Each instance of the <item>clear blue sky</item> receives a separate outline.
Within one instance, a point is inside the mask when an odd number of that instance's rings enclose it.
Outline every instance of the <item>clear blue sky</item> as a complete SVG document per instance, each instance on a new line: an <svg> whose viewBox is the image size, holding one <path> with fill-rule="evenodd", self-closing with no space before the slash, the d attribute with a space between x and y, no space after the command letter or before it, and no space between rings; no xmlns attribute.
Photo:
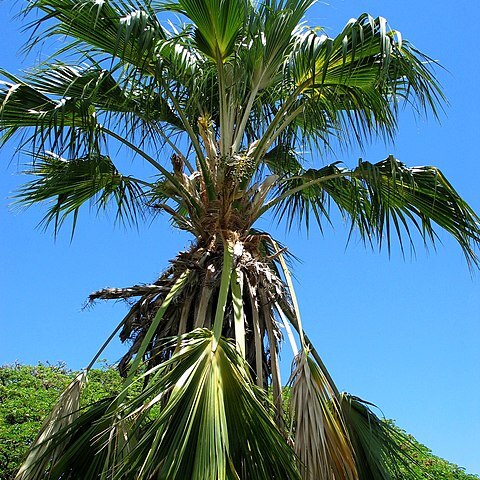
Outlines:
<svg viewBox="0 0 480 480"><path fill-rule="evenodd" d="M383 412L441 456L464 467L471 473L480 473L480 291L480 272L471 277L459 248L442 234L443 244L427 252L419 242L415 256L403 259L397 248L390 255L366 250L355 239L346 247L347 229L339 222L334 229L326 228L323 236L312 229L310 236L278 228L267 218L261 224L270 230L304 261L296 266L297 288L305 326L341 389L378 404ZM18 175L17 158L11 163L12 151L6 147L0 154L0 291L2 295L0 314L0 364L16 362L28 363L65 361L72 370L85 366L125 312L121 304L100 304L92 310L80 310L89 292L105 286L124 286L154 280L178 250L188 245L189 239L160 221L133 231L112 227L111 219L84 212L72 244L66 229L55 242L51 234L34 229L42 214L41 207L18 213L9 208L11 192L26 178ZM308 13L308 24L324 26L332 36L350 19L365 11L388 18L390 24L423 51L439 61L448 71L437 71L450 103L441 124L415 120L409 113L403 115L396 145L375 144L362 153L356 152L334 157L353 165L360 156L374 162L391 153L409 165L433 164L439 167L476 210L480 211L479 187L480 167L478 148L480 105L478 39L479 2L468 0L450 1L332 0L328 5L321 1ZM12 21L12 1L0 1L0 66L14 73L36 61L33 55L26 62L17 52L25 40L19 21ZM117 343L105 354L112 363L120 357L124 348Z"/></svg>

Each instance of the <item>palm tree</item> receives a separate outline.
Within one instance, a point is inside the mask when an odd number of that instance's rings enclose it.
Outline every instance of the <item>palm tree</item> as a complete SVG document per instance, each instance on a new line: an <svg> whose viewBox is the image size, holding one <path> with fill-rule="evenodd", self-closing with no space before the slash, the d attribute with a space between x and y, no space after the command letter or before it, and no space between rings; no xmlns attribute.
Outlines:
<svg viewBox="0 0 480 480"><path fill-rule="evenodd" d="M117 220L131 224L166 213L174 226L190 233L195 240L153 284L99 290L89 299L137 299L106 343L118 334L129 347L118 368L126 380L119 395L79 409L82 387L97 356L64 393L44 425L16 479L268 479L383 480L400 478L409 459L402 446L408 440L374 415L370 404L356 397L339 392L303 328L288 267L289 254L271 235L255 228L258 218L270 213L289 224L328 223L332 204L367 243L411 242L414 230L427 242L435 242L435 225L447 231L457 240L471 266L479 265L474 249L480 241L479 219L436 167L408 167L392 156L374 164L361 160L354 168L321 162L326 153L375 138L395 136L399 108L406 103L420 113L437 113L444 98L432 70L433 62L387 26L385 19L365 15L350 21L335 39L302 22L311 0L270 0L257 4L242 0L30 0L23 13L32 16L29 49L41 41L61 38L61 48L46 61L27 71L21 78L2 70L0 122L2 144L16 140L20 150L31 156L30 180L16 194L21 205L46 204L45 225L52 224L55 232L71 217L73 233L81 206L88 202L98 211L114 207ZM295 355L288 389L283 391L278 360L283 326ZM121 173L127 153L135 159L133 172Z"/></svg>

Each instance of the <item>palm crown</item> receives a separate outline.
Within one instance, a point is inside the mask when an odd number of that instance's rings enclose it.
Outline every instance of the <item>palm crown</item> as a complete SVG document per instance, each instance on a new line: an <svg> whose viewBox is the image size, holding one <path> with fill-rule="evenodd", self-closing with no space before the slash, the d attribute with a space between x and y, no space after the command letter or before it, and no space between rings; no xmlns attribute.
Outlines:
<svg viewBox="0 0 480 480"><path fill-rule="evenodd" d="M3 143L16 137L20 148L32 157L30 174L34 177L19 190L17 200L25 205L47 202L44 223L59 228L67 217L73 216L73 230L82 204L91 202L100 210L113 206L118 220L134 223L141 217L165 211L175 225L196 237L191 250L180 253L155 284L94 292L92 299L140 297L116 330L131 346L118 367L127 380L121 395L77 412L83 375L61 396L17 478L264 478L389 479L403 468L401 441L360 399L339 393L302 326L283 248L268 234L255 229L255 222L269 210L289 224L328 221L332 202L367 242L390 243L392 237L409 238L413 228L427 241L435 241L434 223L454 236L471 264L478 264L474 249L479 240L478 218L436 167L408 167L391 156L375 164L361 161L352 169L338 163L317 165L324 151L395 134L399 106L405 102L421 113L436 110L444 98L431 70L432 61L388 27L384 19L365 15L350 21L335 39L301 22L312 1L290 0L253 4L245 0L188 0L162 2L154 0L31 0L24 13L37 12L29 48L40 40L60 36L67 40L57 53L19 78L5 71L0 96L0 125ZM278 351L281 324L285 326L296 356L291 382L291 425L285 423ZM121 173L126 151L149 166L148 175ZM145 384L139 393L135 388L138 374Z"/></svg>

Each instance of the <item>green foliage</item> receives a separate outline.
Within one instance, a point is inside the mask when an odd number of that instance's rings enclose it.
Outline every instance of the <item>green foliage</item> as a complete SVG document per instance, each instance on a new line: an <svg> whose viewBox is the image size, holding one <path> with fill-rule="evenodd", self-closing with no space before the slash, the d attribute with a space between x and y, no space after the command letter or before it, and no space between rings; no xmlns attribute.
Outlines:
<svg viewBox="0 0 480 480"><path fill-rule="evenodd" d="M401 445L406 451L409 457L414 460L411 466L414 472L421 478L436 480L478 480L479 476L466 473L464 468L460 467L449 462L432 454L431 450L417 441L413 436L408 435L411 444ZM390 425L398 432L405 434L405 432L398 427L391 421L389 421Z"/></svg>
<svg viewBox="0 0 480 480"><path fill-rule="evenodd" d="M18 468L27 451L28 447L35 438L45 417L49 414L54 404L61 393L75 376L74 372L68 371L63 364L53 365L45 365L41 364L34 366L14 364L0 367L0 479L5 480L11 479ZM110 368L102 368L90 372L88 384L82 398L82 403L89 404L105 396L118 392L121 384L120 378L115 370Z"/></svg>
<svg viewBox="0 0 480 480"><path fill-rule="evenodd" d="M0 479L11 480L27 451L28 446L36 436L43 420L48 414L60 394L76 374L67 370L64 365L42 365L32 366L15 364L0 367L0 448ZM409 436L413 445L405 445L408 455L417 462L411 466L420 478L439 480L478 480L478 476L467 474L462 468L435 456L428 448ZM90 371L88 383L81 401L88 405L107 396L119 394L121 381L116 369L104 367ZM290 389L284 389L284 394L289 397ZM389 425L400 431L393 423Z"/></svg>
<svg viewBox="0 0 480 480"><path fill-rule="evenodd" d="M21 366L16 364L11 366L5 366L0 369L0 439L0 478L5 479L11 478L25 454L28 446L32 441L41 427L41 423L62 391L70 381L71 376L62 365L54 366L39 365L35 366Z"/></svg>

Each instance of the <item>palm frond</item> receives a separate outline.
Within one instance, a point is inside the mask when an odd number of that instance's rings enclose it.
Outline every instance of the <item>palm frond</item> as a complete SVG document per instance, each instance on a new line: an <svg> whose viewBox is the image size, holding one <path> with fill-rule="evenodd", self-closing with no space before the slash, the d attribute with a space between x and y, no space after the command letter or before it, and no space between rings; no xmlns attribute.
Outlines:
<svg viewBox="0 0 480 480"><path fill-rule="evenodd" d="M162 142L173 131L182 132L183 124L151 82L140 86L131 84L127 78L113 78L114 71L108 71L96 64L74 67L60 63L49 63L28 72L23 80L14 78L14 82L0 82L0 112L2 137L0 141L3 145L15 132L22 133L21 146L29 145L32 151L55 150L59 155L70 149L70 155L81 155L93 148L99 149L105 142L105 135L112 136L111 129L116 131L124 140L125 146L129 143L143 146L146 140L154 145ZM2 75L9 76L8 72L1 71Z"/></svg>
<svg viewBox="0 0 480 480"><path fill-rule="evenodd" d="M282 180L287 177L297 174L302 171L302 164L294 150L279 143L265 154L262 161L272 173L276 175Z"/></svg>
<svg viewBox="0 0 480 480"><path fill-rule="evenodd" d="M62 54L68 51L77 53L82 50L81 44L90 46L90 55L101 54L116 57L139 69L144 74L154 74L155 68L155 47L157 42L166 38L165 34L154 13L150 7L148 1L138 2L134 5L118 0L99 1L85 0L32 0L24 11L26 15L34 10L44 12L44 15L31 22L32 35L27 48L31 48L41 40L59 35L74 39L71 43L61 48Z"/></svg>
<svg viewBox="0 0 480 480"><path fill-rule="evenodd" d="M34 441L26 458L14 480L31 480L39 478L47 471L51 463L55 461L61 454L66 445L70 440L70 435L64 432L71 432L72 427L79 415L80 401L80 397L81 391L85 384L87 379L87 375L86 371L81 371L60 396L56 404L44 422L40 431L37 437Z"/></svg>
<svg viewBox="0 0 480 480"><path fill-rule="evenodd" d="M300 479L293 451L287 444L265 409L268 401L265 395L252 385L247 366L232 343L222 337L217 343L211 331L198 329L180 338L180 347L171 358L159 366L147 371L127 388L132 389L147 376L151 379L143 390L122 400L108 399L87 408L72 424L60 431L42 453L43 464L38 462L25 469L26 474L17 480L33 480L42 471L42 478L54 480L63 478L92 480L96 478L115 480L130 478L145 479L157 478L210 480L229 479ZM52 459L53 448L63 446L57 458ZM177 343L177 338L165 343L165 348L169 349Z"/></svg>
<svg viewBox="0 0 480 480"><path fill-rule="evenodd" d="M109 431L113 422L109 409L112 404L113 398L105 398L77 412L77 417L67 426L56 432L47 440L34 446L30 454L33 460L26 468L22 467L15 480L36 480L40 478L51 480L58 480L62 478L68 478L72 480L91 480L98 479L106 460L107 449L103 448L100 440L104 441L105 432Z"/></svg>
<svg viewBox="0 0 480 480"><path fill-rule="evenodd" d="M184 126L151 81L140 83L132 81L131 77L121 72L121 64L107 69L92 59L86 64L74 66L62 63L46 63L33 70L27 71L24 79L26 83L46 95L64 98L73 98L84 101L89 101L102 115L110 123L115 120L115 116L119 114L132 118L131 123L135 117L151 125L156 125L158 129L165 124L181 130Z"/></svg>
<svg viewBox="0 0 480 480"><path fill-rule="evenodd" d="M414 468L415 462L408 452L416 449L406 434L394 428L386 421L378 418L371 410L372 405L359 398L344 393L340 395L339 400L351 441L355 451L355 458L358 470L359 480L414 480L419 479L418 471Z"/></svg>
<svg viewBox="0 0 480 480"><path fill-rule="evenodd" d="M243 54L247 65L251 65L252 73L252 83L253 91L261 91L266 89L274 83L283 67L286 56L291 52L296 33L307 10L313 4L312 0L274 0L266 3L259 4L257 13L250 17L248 26L251 42L248 55Z"/></svg>
<svg viewBox="0 0 480 480"><path fill-rule="evenodd" d="M130 95L110 74L97 67L88 67L77 69L61 64L50 65L46 75L42 75L43 70L31 71L27 76L31 85L12 77L18 83L2 82L0 89L0 144L6 142L16 133L21 134L19 149L30 151L33 160L29 173L42 178L37 181L29 182L21 188L19 197L24 204L31 204L57 195L59 202L49 210L43 221L47 225L53 221L57 228L68 215L72 214L75 223L79 205L103 191L96 205L102 208L113 198L117 207L116 219L135 224L144 202L144 188L151 189L151 183L128 176L121 175L104 152L108 150L107 137L120 144L126 150L139 156L155 167L167 180L177 199L183 199L193 210L198 209L198 201L176 177L141 148L145 137L155 140L157 134L168 135L162 124L167 123L177 129L182 126L164 101L159 101L156 95L146 97L149 101L141 100L145 92ZM123 127L118 134L106 126L110 123L116 125L119 120ZM159 192L158 181L154 191Z"/></svg>
<svg viewBox="0 0 480 480"><path fill-rule="evenodd" d="M323 479L328 480L354 480L358 478L353 448L350 441L334 391L320 369L304 350L296 357L291 379L291 398L290 403L295 424L295 450L304 467L303 478L307 480Z"/></svg>
<svg viewBox="0 0 480 480"><path fill-rule="evenodd" d="M214 348L216 342L212 331L197 330L183 337L180 350L170 361L155 372L142 398L135 398L127 409L142 411L138 421L147 417L148 411L161 400L160 392L171 391L171 396L157 418L146 424L139 442L127 457L121 474L128 476L137 471L138 478L146 479L154 477L173 479L181 478L202 479L249 478L268 479L299 478L292 450L287 445L258 398L259 393L252 385L244 362L233 344L222 337ZM155 396L148 405L144 399ZM261 395L263 403L266 398Z"/></svg>
<svg viewBox="0 0 480 480"><path fill-rule="evenodd" d="M150 120L154 113L177 128L184 129L185 119L180 120L173 112L164 95L163 89L171 90L173 85L169 84L169 80L185 89L184 81L191 82L195 55L190 55L183 41L185 37L182 32L167 39L167 33L160 24L155 12L149 2L137 2L133 4L112 0L97 2L90 0L37 0L31 2L25 11L40 10L46 14L31 23L32 35L30 47L42 40L59 35L74 38L72 42L64 46L45 63L44 70L50 70L50 64L55 65L68 54L79 64L83 61L104 66L103 70L116 71L122 81L127 98L141 104L140 112ZM139 113L139 104L130 109L124 103L122 112ZM185 111L177 112L181 117ZM190 93L182 98L190 98ZM176 101L181 100L174 94Z"/></svg>
<svg viewBox="0 0 480 480"><path fill-rule="evenodd" d="M400 224L408 234L410 232L406 224L410 220L424 239L434 241L436 235L432 222L444 229L455 238L461 247L468 261L474 264L478 263L474 248L480 242L480 219L467 203L461 198L439 169L430 166L408 167L390 155L386 160L374 164L364 161L360 162L357 168L352 172L352 176L362 182L367 190L370 202L371 216L380 241L384 233L388 242L391 235L390 231L394 228L400 240Z"/></svg>
<svg viewBox="0 0 480 480"><path fill-rule="evenodd" d="M389 137L395 133L397 121L396 117L399 103L402 99L408 102L419 112L433 111L437 116L439 104L445 99L431 70L435 62L414 48L395 31L389 30L385 19L380 17L375 19L364 13L356 20L351 20L339 35L333 39L309 30L298 35L297 43L293 50L288 68L304 96L303 103L306 111L297 118L304 134L310 137L324 130L331 124L342 142L351 136L362 145L363 139L377 136L381 133Z"/></svg>
<svg viewBox="0 0 480 480"><path fill-rule="evenodd" d="M41 156L36 155L31 170L24 172L35 177L35 179L21 186L15 196L17 203L21 205L28 206L41 202L50 202L48 210L41 223L46 227L53 222L55 234L68 216L73 214L73 222L72 231L74 231L80 208L87 202L91 202L99 211L104 210L114 204L117 221L136 224L138 216L143 214L145 197L144 187L148 184L133 177L121 175L109 157L102 155L70 159L65 159L48 152Z"/></svg>
<svg viewBox="0 0 480 480"><path fill-rule="evenodd" d="M7 82L0 82L0 131L2 135L0 139L1 146L17 132L24 132L21 145L30 144L33 151L54 150L60 155L69 150L71 156L82 156L93 150L100 151L103 144L103 136L98 124L94 108L88 100L83 101L69 98L63 98L56 100L51 99L40 91L23 82L14 84Z"/></svg>
<svg viewBox="0 0 480 480"><path fill-rule="evenodd" d="M236 40L245 23L248 11L249 3L244 0L232 0L228 2L224 2L217 0L180 0L179 3L185 14L195 25L195 39L197 47L202 52L216 61L223 62L233 53Z"/></svg>
<svg viewBox="0 0 480 480"><path fill-rule="evenodd" d="M374 164L361 160L356 168L351 170L332 164L320 169L310 169L284 181L278 196L265 206L263 212L276 205L276 212L281 218L285 217L291 224L295 219L309 221L309 211L313 212L316 220L321 224L322 217L329 219L329 204L332 200L343 213L349 217L353 228L357 228L364 239L378 242L381 247L385 241L390 251L391 241L396 235L403 249L403 238L405 234L413 246L412 229L418 232L425 243L429 242L436 243L435 223L454 237L462 249L468 262L473 265L479 263L474 248L480 244L480 219L468 204L461 198L442 173L436 167L407 167L391 155L385 160Z"/></svg>

